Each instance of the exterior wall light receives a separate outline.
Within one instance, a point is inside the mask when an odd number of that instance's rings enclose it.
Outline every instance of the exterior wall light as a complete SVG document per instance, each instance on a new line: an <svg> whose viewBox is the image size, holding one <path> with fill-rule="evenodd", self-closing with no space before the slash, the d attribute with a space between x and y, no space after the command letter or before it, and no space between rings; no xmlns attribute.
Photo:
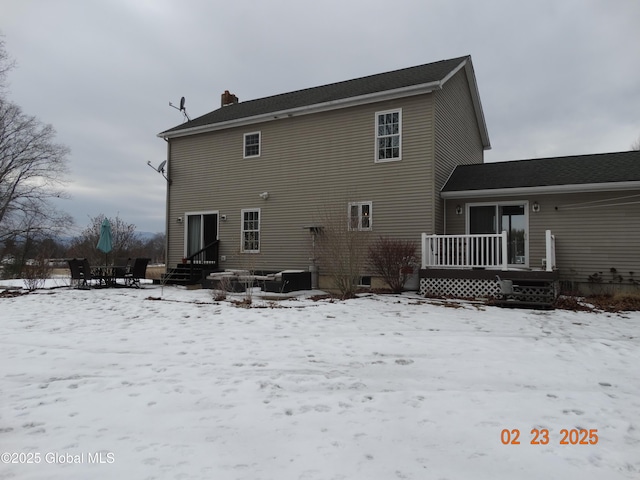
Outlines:
<svg viewBox="0 0 640 480"><path fill-rule="evenodd" d="M532 205L532 211L536 213L538 213L540 210L540 205L536 200Z"/></svg>
<svg viewBox="0 0 640 480"><path fill-rule="evenodd" d="M458 204L455 208L455 212L457 215L461 215L463 210L462 211L462 206Z"/></svg>

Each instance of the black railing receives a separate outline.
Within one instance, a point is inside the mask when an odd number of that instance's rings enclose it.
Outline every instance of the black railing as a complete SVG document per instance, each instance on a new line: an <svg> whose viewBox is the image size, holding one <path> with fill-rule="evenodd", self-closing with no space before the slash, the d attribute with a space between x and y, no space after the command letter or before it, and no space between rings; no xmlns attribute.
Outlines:
<svg viewBox="0 0 640 480"><path fill-rule="evenodd" d="M194 275L194 264L199 265L212 267L217 269L219 262L219 240L216 240L186 258L190 265L190 278L193 279Z"/></svg>

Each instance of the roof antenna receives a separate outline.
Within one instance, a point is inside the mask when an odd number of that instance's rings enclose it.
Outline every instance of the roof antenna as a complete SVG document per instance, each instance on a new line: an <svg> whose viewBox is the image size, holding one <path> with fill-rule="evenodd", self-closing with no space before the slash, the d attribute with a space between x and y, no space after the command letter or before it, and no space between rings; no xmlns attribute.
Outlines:
<svg viewBox="0 0 640 480"><path fill-rule="evenodd" d="M170 106L182 112L184 116L186 121L190 121L191 120L185 108L185 97L183 96L180 101L180 105L181 106L177 107L170 102L169 101L169 106Z"/></svg>

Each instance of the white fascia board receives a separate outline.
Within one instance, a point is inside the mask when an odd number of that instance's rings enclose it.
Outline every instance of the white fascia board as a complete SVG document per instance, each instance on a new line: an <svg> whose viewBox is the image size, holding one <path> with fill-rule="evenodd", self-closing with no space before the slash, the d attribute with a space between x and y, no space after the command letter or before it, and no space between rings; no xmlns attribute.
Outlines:
<svg viewBox="0 0 640 480"><path fill-rule="evenodd" d="M563 185L510 188L476 190L441 192L441 197L445 199L456 199L480 197L490 197L520 195L578 193L629 190L640 190L640 181L630 181L626 182L617 182Z"/></svg>
<svg viewBox="0 0 640 480"><path fill-rule="evenodd" d="M443 86L449 79L450 79L459 71L468 64L468 59L464 59L458 66L453 69L443 78L441 82Z"/></svg>
<svg viewBox="0 0 640 480"><path fill-rule="evenodd" d="M482 140L483 146L485 150L490 150L491 146L487 127L481 102L475 74L472 66L470 62L466 60L465 65L465 69L470 86L472 100Z"/></svg>
<svg viewBox="0 0 640 480"><path fill-rule="evenodd" d="M444 78L441 83L443 85L459 71L463 68L465 69L465 74L469 83L471 97L477 122L479 127L481 137L484 150L490 150L491 146L486 123L484 115L474 71L469 57L463 61Z"/></svg>
<svg viewBox="0 0 640 480"><path fill-rule="evenodd" d="M290 117L316 113L384 101L429 93L442 87L442 81L429 82L431 83L422 84L391 90L353 97L285 110L279 111L212 124L200 126L168 133L161 133L156 136L162 138L173 138L221 130L233 127L248 125Z"/></svg>

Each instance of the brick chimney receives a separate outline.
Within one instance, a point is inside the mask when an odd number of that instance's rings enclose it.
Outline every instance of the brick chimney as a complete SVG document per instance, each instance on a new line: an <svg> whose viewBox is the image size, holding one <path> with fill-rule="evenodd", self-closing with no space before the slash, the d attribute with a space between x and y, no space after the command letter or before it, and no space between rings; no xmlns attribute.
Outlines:
<svg viewBox="0 0 640 480"><path fill-rule="evenodd" d="M227 90L225 90L225 91L221 96L221 107L228 106L228 105L237 104L239 100L238 99L236 95L232 94Z"/></svg>

